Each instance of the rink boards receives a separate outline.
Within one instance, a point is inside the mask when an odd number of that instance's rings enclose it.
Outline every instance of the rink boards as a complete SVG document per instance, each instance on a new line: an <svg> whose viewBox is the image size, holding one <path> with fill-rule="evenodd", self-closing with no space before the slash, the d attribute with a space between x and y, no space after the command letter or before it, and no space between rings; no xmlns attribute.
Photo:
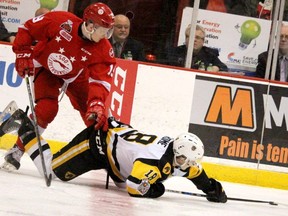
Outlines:
<svg viewBox="0 0 288 216"><path fill-rule="evenodd" d="M198 135L202 140L205 146L205 154L203 165L209 175L221 180L284 189L288 189L287 165L288 155L287 127L288 121L287 98L285 94L288 85L276 82L272 83L233 74L209 73L184 69L117 59L117 65L114 76L110 97L107 104L116 118L128 123L138 129L151 133L175 136L182 132L189 131ZM24 109L29 102L24 82L17 76L14 67L14 57L10 46L0 45L1 55L0 66L1 110L12 100L16 101L19 107ZM44 135L50 142L54 152L62 146L84 127L78 113L72 110L67 98L62 98L59 114ZM14 142L15 136L7 135L0 139L0 148L9 148Z"/></svg>

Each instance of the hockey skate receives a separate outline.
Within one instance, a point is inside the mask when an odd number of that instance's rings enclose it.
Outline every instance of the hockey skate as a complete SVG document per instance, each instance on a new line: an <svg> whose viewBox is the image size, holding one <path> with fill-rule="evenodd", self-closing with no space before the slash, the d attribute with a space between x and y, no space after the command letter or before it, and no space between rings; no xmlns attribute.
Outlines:
<svg viewBox="0 0 288 216"><path fill-rule="evenodd" d="M11 132L16 131L20 128L21 124L22 121L21 121L23 117L22 116L26 114L20 109L17 109L12 115L3 122L0 126L0 137L1 137L6 134Z"/></svg>
<svg viewBox="0 0 288 216"><path fill-rule="evenodd" d="M25 152L18 148L17 144L13 144L15 145L6 153L4 158L5 162L2 164L0 168L9 172L11 172L19 169L20 167L20 161L22 156L23 156L24 153Z"/></svg>
<svg viewBox="0 0 288 216"><path fill-rule="evenodd" d="M15 101L11 101L0 114L0 125L14 113L18 108L18 107Z"/></svg>
<svg viewBox="0 0 288 216"><path fill-rule="evenodd" d="M13 131L18 131L21 126L29 124L31 129L31 122L24 111L20 109L17 109L13 114L0 125L0 137L4 135ZM4 158L5 162L2 164L0 168L10 172L16 170L20 169L20 160L24 153L24 151L18 148L17 144L13 144L15 145L5 154Z"/></svg>

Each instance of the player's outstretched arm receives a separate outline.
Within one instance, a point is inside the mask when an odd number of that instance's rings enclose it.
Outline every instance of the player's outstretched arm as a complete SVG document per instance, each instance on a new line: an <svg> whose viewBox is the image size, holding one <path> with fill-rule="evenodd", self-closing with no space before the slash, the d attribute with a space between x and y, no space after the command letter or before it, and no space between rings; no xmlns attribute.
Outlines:
<svg viewBox="0 0 288 216"><path fill-rule="evenodd" d="M208 177L204 170L202 170L201 174L198 176L190 180L196 185L196 186L198 189L203 191L207 196L207 200L213 202L217 202L226 203L227 201L227 197L225 192L220 182L212 178L208 178Z"/></svg>

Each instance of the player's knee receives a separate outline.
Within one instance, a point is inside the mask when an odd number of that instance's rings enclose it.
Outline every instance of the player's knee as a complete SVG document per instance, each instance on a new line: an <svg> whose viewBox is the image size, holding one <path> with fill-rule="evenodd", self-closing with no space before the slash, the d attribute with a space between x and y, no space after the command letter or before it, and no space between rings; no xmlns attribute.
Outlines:
<svg viewBox="0 0 288 216"><path fill-rule="evenodd" d="M36 106L35 107L35 111L37 118L38 125L44 128L45 128L49 125L48 124L52 122L56 116L58 111L58 100L56 99L43 99L38 101Z"/></svg>

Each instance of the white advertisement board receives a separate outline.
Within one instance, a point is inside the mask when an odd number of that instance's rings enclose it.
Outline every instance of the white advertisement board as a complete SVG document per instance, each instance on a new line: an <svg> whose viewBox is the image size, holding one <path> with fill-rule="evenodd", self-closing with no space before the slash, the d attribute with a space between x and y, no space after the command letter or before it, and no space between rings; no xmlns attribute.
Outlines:
<svg viewBox="0 0 288 216"><path fill-rule="evenodd" d="M230 71L241 71L248 72L252 77L257 65L258 55L268 49L271 21L267 20L248 17L217 12L199 9L197 23L205 29L206 35L204 45L208 47L219 49L219 59L226 64ZM178 45L182 45L185 40L185 30L189 23L191 23L193 8L187 6L183 11L182 19L178 41Z"/></svg>
<svg viewBox="0 0 288 216"><path fill-rule="evenodd" d="M229 75L219 75L191 70L160 66L147 63L138 63L137 61L121 60L116 66L119 73L115 80L119 83L123 90L116 92L123 102L132 106L132 110L126 114L132 114L130 124L136 128L147 133L170 136L175 137L183 132L192 132L198 135L205 144L205 157L202 161L217 164L217 170L213 170L214 175L225 176L231 176L231 178L251 183L257 179L256 183L270 186L287 187L287 176L283 175L287 172L287 136L288 128L285 119L288 115L283 111L287 100L286 94L288 85L273 83ZM29 102L26 86L22 79L17 74L14 68L15 56L12 51L11 45L0 45L0 113L11 100L15 100L20 108L25 109ZM79 113L74 109L66 96L59 103L59 111L55 119L49 126L43 135L46 139L53 140L69 141L85 127ZM269 181L262 174L261 169L268 176L267 171L274 171L273 175L269 175L269 178L277 174L281 180ZM257 169L257 175L245 175L248 173L239 173L239 168L251 169L254 173ZM268 113L271 125L267 120L263 131L262 127L264 110ZM5 139L1 137L0 146L7 145ZM266 103L267 89L270 84L269 96ZM123 104L123 114L126 109L127 104ZM130 69L135 70L132 79ZM279 113L277 107L277 100L280 104ZM114 100L114 106L120 101ZM264 139L261 143L262 132ZM129 71L125 76L122 74Z"/></svg>
<svg viewBox="0 0 288 216"><path fill-rule="evenodd" d="M8 45L0 44L0 74L1 104L0 110L2 111L7 104L12 100L15 100L20 108L25 109L26 106L29 105L29 101L27 92L25 84L22 78L18 76L16 71L14 62L15 60L15 55L12 50L12 46Z"/></svg>
<svg viewBox="0 0 288 216"><path fill-rule="evenodd" d="M0 0L0 9L2 21L7 29L11 32L17 32L18 26L25 22L27 20L33 18L36 10L41 7L47 8L51 10L62 10L66 11L68 10L69 0L60 0L62 1L56 0Z"/></svg>

